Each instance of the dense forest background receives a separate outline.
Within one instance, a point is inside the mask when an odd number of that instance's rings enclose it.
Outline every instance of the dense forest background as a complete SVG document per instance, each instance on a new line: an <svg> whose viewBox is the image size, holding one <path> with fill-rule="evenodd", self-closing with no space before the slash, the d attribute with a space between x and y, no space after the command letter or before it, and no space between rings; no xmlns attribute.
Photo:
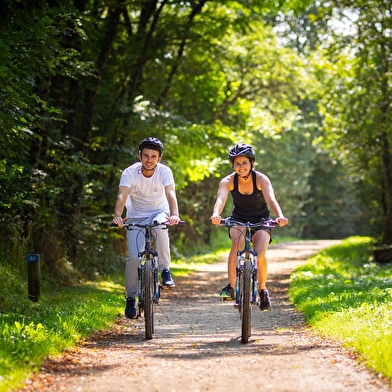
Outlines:
<svg viewBox="0 0 392 392"><path fill-rule="evenodd" d="M111 272L113 253L120 248L119 232L109 229L121 171L136 160L139 140L148 136L160 137L165 146L163 161L172 168L176 179L181 216L188 224L172 230L172 244L178 252L202 250L216 233L208 222L220 178L231 171L227 156L228 149L238 142L252 143L257 152L257 169L267 174L272 181L278 199L290 223L283 234L304 238L341 238L353 235L373 235L381 244L392 245L392 93L392 1L382 0L321 1L273 0L214 1L210 0L69 0L4 0L0 6L0 132L2 147L0 151L0 259L16 266L23 264L26 253L40 253L48 270L54 272L68 265L84 274Z"/></svg>

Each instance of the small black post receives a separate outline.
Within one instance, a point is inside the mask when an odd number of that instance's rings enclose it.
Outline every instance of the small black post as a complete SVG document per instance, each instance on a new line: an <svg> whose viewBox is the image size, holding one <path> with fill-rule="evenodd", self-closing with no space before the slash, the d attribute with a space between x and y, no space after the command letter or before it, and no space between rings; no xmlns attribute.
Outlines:
<svg viewBox="0 0 392 392"><path fill-rule="evenodd" d="M35 302L38 302L40 295L40 254L30 254L26 256L26 260L28 264L28 295L29 299Z"/></svg>

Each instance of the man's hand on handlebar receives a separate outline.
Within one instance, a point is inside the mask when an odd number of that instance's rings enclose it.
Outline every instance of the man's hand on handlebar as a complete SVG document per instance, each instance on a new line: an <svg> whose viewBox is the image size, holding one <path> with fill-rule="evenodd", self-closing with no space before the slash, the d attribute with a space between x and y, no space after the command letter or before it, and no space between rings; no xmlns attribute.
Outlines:
<svg viewBox="0 0 392 392"><path fill-rule="evenodd" d="M176 224L180 223L180 218L176 215L171 215L166 218L167 219L167 223L169 226L178 225Z"/></svg>
<svg viewBox="0 0 392 392"><path fill-rule="evenodd" d="M113 224L119 227L123 227L125 222L128 218L115 217L112 222L112 224Z"/></svg>

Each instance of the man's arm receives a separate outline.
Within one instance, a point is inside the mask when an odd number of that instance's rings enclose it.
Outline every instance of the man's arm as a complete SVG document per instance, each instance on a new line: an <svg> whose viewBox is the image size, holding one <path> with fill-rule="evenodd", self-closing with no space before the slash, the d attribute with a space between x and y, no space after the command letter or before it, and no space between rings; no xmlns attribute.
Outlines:
<svg viewBox="0 0 392 392"><path fill-rule="evenodd" d="M130 188L125 186L120 186L119 189L116 202L115 204L114 213L114 217L112 222L120 227L123 227L123 221L122 216L127 198L129 191Z"/></svg>
<svg viewBox="0 0 392 392"><path fill-rule="evenodd" d="M168 201L170 211L169 222L170 225L178 224L180 220L179 216L179 212L177 199L174 185L169 185L165 187L165 191L166 197Z"/></svg>

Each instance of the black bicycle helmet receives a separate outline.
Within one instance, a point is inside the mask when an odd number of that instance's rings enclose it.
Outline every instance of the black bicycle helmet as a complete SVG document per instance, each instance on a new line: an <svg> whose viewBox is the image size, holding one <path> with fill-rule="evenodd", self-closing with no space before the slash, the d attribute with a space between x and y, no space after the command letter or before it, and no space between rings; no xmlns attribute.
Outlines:
<svg viewBox="0 0 392 392"><path fill-rule="evenodd" d="M244 143L242 143L235 145L229 152L228 157L231 162L233 162L234 158L240 156L244 156L248 157L252 161L256 160L255 159L255 152L252 146L249 145Z"/></svg>
<svg viewBox="0 0 392 392"><path fill-rule="evenodd" d="M142 140L139 145L139 154L145 148L153 147L151 148L154 149L158 149L161 157L162 154L164 149L162 142L158 139L154 137L149 137Z"/></svg>

